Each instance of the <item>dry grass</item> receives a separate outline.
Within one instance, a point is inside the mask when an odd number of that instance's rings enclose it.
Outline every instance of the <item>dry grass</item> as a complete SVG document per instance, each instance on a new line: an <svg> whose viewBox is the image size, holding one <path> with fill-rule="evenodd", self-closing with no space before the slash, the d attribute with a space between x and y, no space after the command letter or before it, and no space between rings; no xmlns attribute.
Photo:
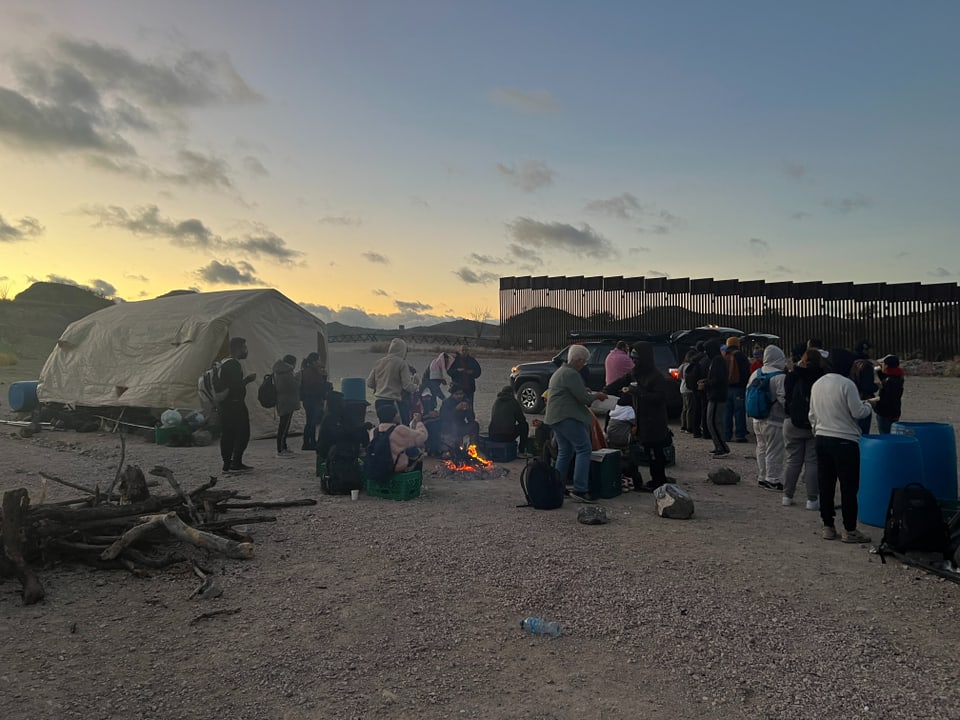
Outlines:
<svg viewBox="0 0 960 720"><path fill-rule="evenodd" d="M12 366L18 364L18 358L15 353L9 352L0 352L0 366Z"/></svg>

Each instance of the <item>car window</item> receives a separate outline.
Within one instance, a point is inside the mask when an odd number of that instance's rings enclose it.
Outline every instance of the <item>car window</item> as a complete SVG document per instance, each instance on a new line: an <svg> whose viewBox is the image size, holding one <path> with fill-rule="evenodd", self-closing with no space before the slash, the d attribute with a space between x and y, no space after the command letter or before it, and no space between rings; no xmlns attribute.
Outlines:
<svg viewBox="0 0 960 720"><path fill-rule="evenodd" d="M672 349L666 345L655 345L654 350L654 359L656 368L665 374L670 368L675 366L676 361Z"/></svg>
<svg viewBox="0 0 960 720"><path fill-rule="evenodd" d="M592 349L590 361L591 364L604 364L607 356L612 348L609 346L597 346Z"/></svg>

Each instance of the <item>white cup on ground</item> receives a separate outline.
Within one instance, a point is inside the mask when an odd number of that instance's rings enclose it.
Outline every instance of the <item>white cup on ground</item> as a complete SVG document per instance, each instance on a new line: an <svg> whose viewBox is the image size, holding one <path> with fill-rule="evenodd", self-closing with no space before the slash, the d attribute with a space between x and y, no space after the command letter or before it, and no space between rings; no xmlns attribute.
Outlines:
<svg viewBox="0 0 960 720"><path fill-rule="evenodd" d="M359 490L357 489L353 489L355 490L351 490L351 499L354 501L358 500L359 496Z"/></svg>

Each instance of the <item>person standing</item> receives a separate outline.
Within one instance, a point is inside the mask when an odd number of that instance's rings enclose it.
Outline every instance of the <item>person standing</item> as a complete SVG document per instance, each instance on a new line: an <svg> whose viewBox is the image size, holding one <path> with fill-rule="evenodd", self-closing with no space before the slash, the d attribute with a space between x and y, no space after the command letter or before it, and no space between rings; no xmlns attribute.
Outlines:
<svg viewBox="0 0 960 720"><path fill-rule="evenodd" d="M324 405L328 392L333 389L329 382L325 368L320 364L318 352L312 352L303 359L301 371L300 395L305 413L305 424L303 434L302 450L316 450L317 440L317 432L323 416Z"/></svg>
<svg viewBox="0 0 960 720"><path fill-rule="evenodd" d="M279 417L276 441L277 457L294 454L286 445L293 413L300 409L300 391L301 379L300 374L296 372L296 358L288 354L276 362L272 369L277 396L276 409Z"/></svg>
<svg viewBox="0 0 960 720"><path fill-rule="evenodd" d="M451 383L459 385L472 407L476 390L476 380L481 374L481 368L476 358L471 355L467 345L462 345L459 352L454 357L447 371L451 379Z"/></svg>
<svg viewBox="0 0 960 720"><path fill-rule="evenodd" d="M551 376L548 388L549 394L544 421L550 427L556 440L558 449L556 464L556 469L562 479L567 477L571 460L575 458L573 481L573 495L583 500L593 501L589 491L589 474L592 449L590 435L592 413L588 407L595 399L605 400L608 396L603 392L595 393L587 389L580 372L589 359L590 351L582 345L574 344L569 347L566 362Z"/></svg>
<svg viewBox="0 0 960 720"><path fill-rule="evenodd" d="M705 390L701 388L699 381L706 378L706 374L709 366L709 359L704 350L704 342L698 341L693 349L693 355L685 373L685 380L687 385L693 392L691 403L690 429L694 438L704 438L708 433L705 420L707 403Z"/></svg>
<svg viewBox="0 0 960 720"><path fill-rule="evenodd" d="M726 339L726 359L728 366L728 392L725 413L725 432L724 439L728 442L734 439L739 443L745 443L747 433L745 403L745 394L750 371L750 362L740 349L740 341L738 337L732 336Z"/></svg>
<svg viewBox="0 0 960 720"><path fill-rule="evenodd" d="M401 407L401 401L405 392L413 392L418 390L418 385L406 361L407 347L405 341L399 338L395 338L391 341L386 355L378 360L367 377L366 386L373 391L375 398L375 409L391 405L400 413L403 424L409 423L410 417L403 417Z"/></svg>
<svg viewBox="0 0 960 720"><path fill-rule="evenodd" d="M693 364L694 350L689 350L686 355L683 362L678 369L678 376L680 379L680 392L682 400L682 407L680 419L681 428L681 432L688 433L693 433L693 428L692 420L693 416L693 409L695 405L695 388L691 386L687 379L688 371Z"/></svg>
<svg viewBox="0 0 960 720"><path fill-rule="evenodd" d="M438 402L442 402L446 397L441 386L448 384L445 375L447 370L452 362L452 358L448 352L442 352L435 358L430 363L424 373L420 390L429 389L432 395Z"/></svg>
<svg viewBox="0 0 960 720"><path fill-rule="evenodd" d="M892 355L888 355L881 359L881 367L877 370L880 383L878 398L875 407L877 417L878 434L890 434L892 423L900 420L902 395L904 387L904 372L900 365L899 357Z"/></svg>
<svg viewBox="0 0 960 720"><path fill-rule="evenodd" d="M850 372L850 376L857 386L860 399L865 401L874 397L878 388L875 378L875 369L874 364L869 355L869 351L873 347L865 338L857 342L853 351L855 358ZM862 434L869 434L870 430L872 417L872 413L859 421L860 428Z"/></svg>
<svg viewBox="0 0 960 720"><path fill-rule="evenodd" d="M786 363L785 353L777 346L769 345L763 350L763 365L749 377L748 385L760 373L769 378L767 391L770 402L769 413L766 418L753 418L753 425L757 443L756 454L758 469L758 484L761 488L778 491L785 490L782 480L784 457L784 444L783 427L785 415L785 379L784 370Z"/></svg>
<svg viewBox="0 0 960 720"><path fill-rule="evenodd" d="M230 356L222 362L219 372L220 383L228 392L226 397L219 405L221 425L220 450L223 463L223 472L234 473L251 471L253 467L243 463L243 455L249 442L250 434L249 412L245 402L247 385L256 380L256 373L245 375L241 362L249 356L246 340L240 337L232 337L229 342Z"/></svg>
<svg viewBox="0 0 960 720"><path fill-rule="evenodd" d="M838 537L835 525L835 492L839 481L843 527L842 541L848 543L869 543L871 538L857 528L858 503L857 496L860 478L860 420L873 413L871 404L861 399L856 383L849 377L854 358L847 350L837 350L831 353L832 369L812 384L809 417L816 443L821 518L823 523L822 538L832 541Z"/></svg>
<svg viewBox="0 0 960 720"><path fill-rule="evenodd" d="M710 360L705 378L699 381L699 388L705 392L707 403L705 418L707 433L713 441L714 449L711 453L716 458L723 457L730 454L730 450L724 438L725 408L729 385L729 367L724 357L718 340L710 340L705 345L706 357Z"/></svg>
<svg viewBox="0 0 960 720"><path fill-rule="evenodd" d="M807 497L806 510L816 511L820 510L816 446L809 419L810 399L812 386L824 373L824 360L818 349L804 347L800 360L784 380L785 415L783 433L785 454L782 505L791 507L802 468Z"/></svg>
<svg viewBox="0 0 960 720"><path fill-rule="evenodd" d="M489 440L496 442L507 442L518 441L518 451L521 455L525 454L529 432L529 427L521 405L514 395L511 387L507 385L502 388L495 399L491 411L491 417L488 429Z"/></svg>
<svg viewBox="0 0 960 720"><path fill-rule="evenodd" d="M605 371L604 385L608 385L633 370L634 362L630 355L628 344L624 340L619 340L616 345L607 355L604 361Z"/></svg>

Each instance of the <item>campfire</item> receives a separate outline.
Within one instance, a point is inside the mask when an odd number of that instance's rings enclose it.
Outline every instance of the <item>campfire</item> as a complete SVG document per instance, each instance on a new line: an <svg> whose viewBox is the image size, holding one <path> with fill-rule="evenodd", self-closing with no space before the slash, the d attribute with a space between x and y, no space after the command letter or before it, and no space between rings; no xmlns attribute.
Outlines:
<svg viewBox="0 0 960 720"><path fill-rule="evenodd" d="M465 448L461 447L455 448L451 453L451 457L442 461L434 471L434 475L446 478L467 479L487 479L504 476L510 473L508 469L496 467L492 461L483 457L479 452L475 444L471 444Z"/></svg>

